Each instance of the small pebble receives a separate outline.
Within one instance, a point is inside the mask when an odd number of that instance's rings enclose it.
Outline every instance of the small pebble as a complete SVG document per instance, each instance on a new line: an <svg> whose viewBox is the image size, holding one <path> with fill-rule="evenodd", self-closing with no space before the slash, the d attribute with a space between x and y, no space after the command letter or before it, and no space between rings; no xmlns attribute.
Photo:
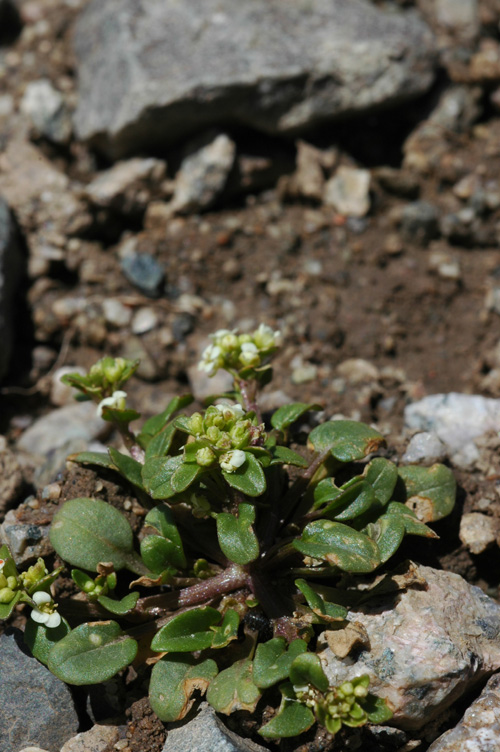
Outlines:
<svg viewBox="0 0 500 752"><path fill-rule="evenodd" d="M154 329L158 324L158 316L152 307L144 307L138 309L135 313L132 320L132 332L135 334L143 334Z"/></svg>

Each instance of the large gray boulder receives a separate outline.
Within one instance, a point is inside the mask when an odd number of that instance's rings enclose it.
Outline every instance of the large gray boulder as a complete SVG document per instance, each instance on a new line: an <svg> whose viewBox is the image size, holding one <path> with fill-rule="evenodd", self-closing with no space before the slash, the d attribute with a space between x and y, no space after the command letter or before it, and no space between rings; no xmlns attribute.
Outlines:
<svg viewBox="0 0 500 752"><path fill-rule="evenodd" d="M364 0L212 0L92 0L80 17L75 28L75 49L78 62L79 102L75 117L76 134L116 157L160 144L166 145L215 123L241 123L272 134L295 134L325 121L407 100L426 91L433 81L436 50L433 36L426 25L414 13L385 13Z"/></svg>
<svg viewBox="0 0 500 752"><path fill-rule="evenodd" d="M5 201L0 196L0 340L3 344L0 348L0 381L8 369L11 354L13 334L13 323L14 315L13 308L18 286L25 261L13 217Z"/></svg>

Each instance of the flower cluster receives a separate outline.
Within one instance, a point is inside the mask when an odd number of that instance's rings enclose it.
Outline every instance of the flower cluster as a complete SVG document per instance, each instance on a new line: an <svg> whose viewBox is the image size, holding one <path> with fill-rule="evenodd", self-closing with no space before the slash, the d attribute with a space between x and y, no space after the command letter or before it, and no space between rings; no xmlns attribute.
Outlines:
<svg viewBox="0 0 500 752"><path fill-rule="evenodd" d="M202 359L199 364L199 369L205 371L209 376L213 376L219 369L223 368L234 374L247 369L257 369L263 367L270 356L274 353L281 343L281 332L272 330L268 325L261 324L252 334L237 334L237 330L231 330L220 329L211 336L212 341L202 353Z"/></svg>
<svg viewBox="0 0 500 752"><path fill-rule="evenodd" d="M194 462L203 467L210 467L218 460L221 469L230 473L234 472L246 462L245 449L254 446L261 446L265 439L264 426L258 424L252 413L246 415L240 404L218 404L207 409L203 415L197 411L190 417L186 424L187 429L194 440L186 445L184 451L184 459L188 462Z"/></svg>
<svg viewBox="0 0 500 752"><path fill-rule="evenodd" d="M364 701L368 697L370 680L368 675L363 675L336 687L331 688L324 694L312 686L300 687L294 687L296 696L303 704L312 709L317 720L325 726L330 733L334 734L338 732L343 724L352 727L364 725L368 720L368 714L362 706Z"/></svg>
<svg viewBox="0 0 500 752"><path fill-rule="evenodd" d="M9 604L14 598L19 586L18 579L14 576L6 576L3 572L3 568L5 563L5 559L0 559L0 604Z"/></svg>

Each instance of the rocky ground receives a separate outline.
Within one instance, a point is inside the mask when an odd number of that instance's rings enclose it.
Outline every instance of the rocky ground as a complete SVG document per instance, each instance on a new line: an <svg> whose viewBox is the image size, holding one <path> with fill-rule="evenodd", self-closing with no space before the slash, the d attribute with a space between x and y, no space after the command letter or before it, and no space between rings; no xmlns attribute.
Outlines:
<svg viewBox="0 0 500 752"><path fill-rule="evenodd" d="M22 561L48 552L47 531L52 508L82 484L92 496L98 479L66 474L66 455L108 439L105 425L86 404L76 404L58 379L65 370L85 369L105 354L141 359L138 377L128 391L135 408L150 416L175 393L191 390L199 401L226 385L207 380L195 365L211 331L221 328L253 329L261 320L283 331L284 345L276 361L275 380L263 396L266 410L291 400L320 401L326 418L338 414L372 423L387 435L393 458L405 462L449 462L461 484L456 514L439 525L440 544L409 545L409 557L461 575L497 602L500 526L500 0L317 0L288 2L207 0L183 4L145 0L0 0L0 401L0 519L4 518L0 534ZM477 684L461 703L423 728L341 738L342 749L459 750L471 732L478 751L487 749L466 717L448 737L435 738L455 725L483 685ZM136 685L126 701L129 715L114 728L97 726L86 734L109 736L99 749L162 752L166 730L151 717ZM30 743L71 752L93 749L100 741L66 741L84 726L71 709L62 737L18 737L16 752ZM493 678L478 702L491 709L496 725L500 720L497 684ZM328 739L295 743L296 752L335 749ZM182 752L184 741L170 732L164 750ZM252 749L224 736L218 742L220 750ZM486 676L500 665L482 655Z"/></svg>

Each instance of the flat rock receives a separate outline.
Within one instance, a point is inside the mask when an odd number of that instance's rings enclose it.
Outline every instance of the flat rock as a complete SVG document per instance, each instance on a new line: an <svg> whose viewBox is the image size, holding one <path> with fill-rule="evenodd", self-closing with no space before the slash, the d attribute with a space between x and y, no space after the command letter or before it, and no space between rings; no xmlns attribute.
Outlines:
<svg viewBox="0 0 500 752"><path fill-rule="evenodd" d="M12 346L14 313L13 309L15 297L25 261L12 215L5 201L0 196L0 339L2 343L0 350L0 381L5 374L9 365Z"/></svg>
<svg viewBox="0 0 500 752"><path fill-rule="evenodd" d="M443 461L447 455L446 446L435 433L429 432L419 432L412 437L402 458L403 464L424 463L430 464Z"/></svg>
<svg viewBox="0 0 500 752"><path fill-rule="evenodd" d="M97 415L95 404L88 402L82 402L61 407L36 420L22 435L18 442L18 448L33 455L40 455L46 457L52 452L73 440L83 440L89 442L104 435L109 428L108 424Z"/></svg>
<svg viewBox="0 0 500 752"><path fill-rule="evenodd" d="M498 752L500 748L500 675L496 674L490 679L478 699L470 706L457 726L441 736L428 748L428 752Z"/></svg>
<svg viewBox="0 0 500 752"><path fill-rule="evenodd" d="M253 0L237 3L226 0L193 0L189 3L165 0L93 0L84 10L76 25L74 43L78 63L79 99L74 121L78 137L92 142L115 157L175 141L213 125L230 122L243 124L271 134L296 134L327 120L405 101L426 91L433 81L436 52L434 38L426 25L414 13L385 13L364 0L287 0Z"/></svg>
<svg viewBox="0 0 500 752"><path fill-rule="evenodd" d="M421 566L416 568L416 575L425 580L426 585L409 588L395 598L387 595L376 598L361 609L349 611L349 621L361 623L368 634L370 649L361 651L356 659L350 656L338 659L328 647L321 653L326 673L332 685L367 673L371 679L370 689L377 695L386 698L394 713L391 724L403 729L418 729L429 722L471 689L475 683L500 668L500 606L482 592L479 588L471 586L459 575Z"/></svg>
<svg viewBox="0 0 500 752"><path fill-rule="evenodd" d="M453 393L430 395L406 407L404 413L405 424L408 428L433 432L446 446L455 464L464 465L470 464L480 456L474 440L490 431L500 431L500 400L483 397L479 395Z"/></svg>
<svg viewBox="0 0 500 752"><path fill-rule="evenodd" d="M162 160L151 158L136 158L119 162L110 168L98 174L84 189L84 195L95 205L105 207L121 208L127 204L127 194L140 188L144 188L148 183L161 180L166 175L166 163Z"/></svg>
<svg viewBox="0 0 500 752"><path fill-rule="evenodd" d="M162 752L206 752L265 752L265 748L246 739L241 738L226 728L209 705L203 702L197 716L188 723L177 724L177 728L170 729Z"/></svg>
<svg viewBox="0 0 500 752"><path fill-rule="evenodd" d="M50 673L47 668L30 655L24 646L21 632L16 629L10 629L0 637L0 727L2 731L0 735L0 752L14 752L28 746L39 746L50 752L59 752L63 744L77 732L79 723L70 690L65 684Z"/></svg>
<svg viewBox="0 0 500 752"><path fill-rule="evenodd" d="M90 730L78 734L65 743L60 752L108 752L108 750L114 749L114 744L120 740L120 730L118 726L96 724Z"/></svg>

